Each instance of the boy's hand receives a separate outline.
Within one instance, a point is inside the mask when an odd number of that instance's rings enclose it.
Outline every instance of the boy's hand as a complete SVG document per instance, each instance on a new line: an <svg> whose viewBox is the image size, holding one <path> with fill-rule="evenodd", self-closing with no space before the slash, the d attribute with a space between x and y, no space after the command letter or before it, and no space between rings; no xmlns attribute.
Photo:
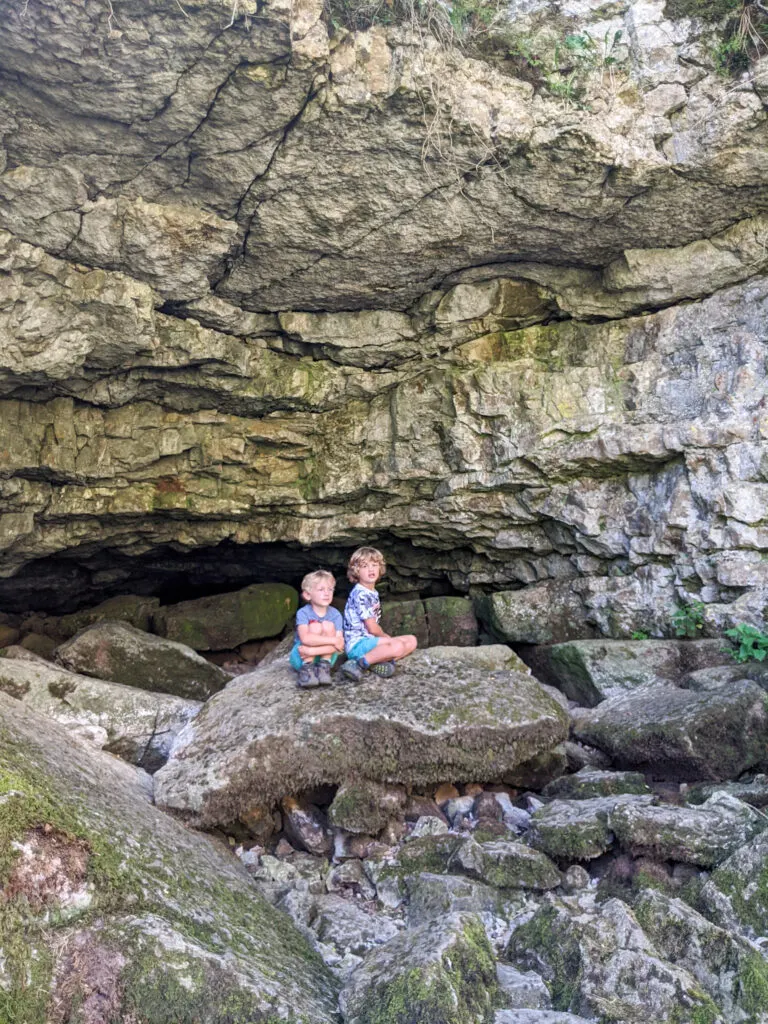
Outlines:
<svg viewBox="0 0 768 1024"><path fill-rule="evenodd" d="M344 653L345 645L343 635L342 633L337 633L335 639L335 644L336 648L340 653Z"/></svg>

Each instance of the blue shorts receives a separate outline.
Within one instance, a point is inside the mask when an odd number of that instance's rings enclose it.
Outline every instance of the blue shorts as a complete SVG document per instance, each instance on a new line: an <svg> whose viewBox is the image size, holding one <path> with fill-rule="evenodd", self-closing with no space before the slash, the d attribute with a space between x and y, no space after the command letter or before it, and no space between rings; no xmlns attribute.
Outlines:
<svg viewBox="0 0 768 1024"><path fill-rule="evenodd" d="M378 644L380 638L373 636L367 636L356 641L346 650L347 658L351 660L358 660L366 655L374 649Z"/></svg>
<svg viewBox="0 0 768 1024"><path fill-rule="evenodd" d="M297 671L301 670L303 663L299 653L299 644L295 643L289 655L289 662L291 667ZM339 652L335 652L328 658L325 660L329 660L331 665L334 665L339 656ZM312 663L316 663L321 660L319 656L314 658Z"/></svg>

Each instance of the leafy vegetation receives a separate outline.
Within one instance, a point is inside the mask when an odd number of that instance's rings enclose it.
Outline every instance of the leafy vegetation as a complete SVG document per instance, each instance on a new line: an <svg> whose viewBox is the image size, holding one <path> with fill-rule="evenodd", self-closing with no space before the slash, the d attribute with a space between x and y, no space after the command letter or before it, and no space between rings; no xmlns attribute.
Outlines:
<svg viewBox="0 0 768 1024"><path fill-rule="evenodd" d="M612 34L607 32L602 41L598 42L586 31L578 34L568 34L561 40L546 44L524 36L515 40L510 50L510 56L520 76L543 88L552 95L561 98L567 103L577 106L584 106L588 79L599 71L602 83L607 75L612 85L615 71L621 65L620 48L622 34L620 30Z"/></svg>
<svg viewBox="0 0 768 1024"><path fill-rule="evenodd" d="M647 632L640 630L636 630L631 633L630 640L643 641L649 639L649 635Z"/></svg>
<svg viewBox="0 0 768 1024"><path fill-rule="evenodd" d="M672 617L672 626L676 637L691 639L695 638L703 628L704 604L698 600L687 604L680 605Z"/></svg>
<svg viewBox="0 0 768 1024"><path fill-rule="evenodd" d="M706 23L719 25L720 31L709 51L718 73L726 76L739 74L748 69L752 60L768 53L768 10L761 0L667 0L665 12L669 18L696 18Z"/></svg>
<svg viewBox="0 0 768 1024"><path fill-rule="evenodd" d="M732 641L735 647L731 652L734 660L740 663L752 661L764 661L768 655L768 634L753 626L741 622L735 627L725 631L725 636Z"/></svg>

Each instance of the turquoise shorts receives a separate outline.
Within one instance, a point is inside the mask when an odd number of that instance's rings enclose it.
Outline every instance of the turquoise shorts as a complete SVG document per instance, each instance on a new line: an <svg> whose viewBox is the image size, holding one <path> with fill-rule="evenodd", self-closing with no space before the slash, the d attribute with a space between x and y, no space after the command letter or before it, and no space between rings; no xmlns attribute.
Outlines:
<svg viewBox="0 0 768 1024"><path fill-rule="evenodd" d="M301 670L303 663L299 653L299 644L295 643L289 655L289 662L291 667L297 671ZM327 659L333 667L339 656L339 652L335 652ZM316 663L321 660L320 657L315 657L312 663Z"/></svg>
<svg viewBox="0 0 768 1024"><path fill-rule="evenodd" d="M358 660L366 655L374 649L378 644L380 638L373 636L367 636L356 641L346 650L347 658L351 660Z"/></svg>

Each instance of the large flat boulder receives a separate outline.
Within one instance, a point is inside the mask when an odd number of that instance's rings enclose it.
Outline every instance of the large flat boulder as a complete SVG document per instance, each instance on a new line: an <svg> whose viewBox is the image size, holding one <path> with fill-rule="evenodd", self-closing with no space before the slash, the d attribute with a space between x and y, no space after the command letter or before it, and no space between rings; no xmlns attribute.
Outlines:
<svg viewBox="0 0 768 1024"><path fill-rule="evenodd" d="M284 914L272 908L259 894L241 864L226 849L153 808L123 764L73 738L64 728L0 693L0 860L2 864L0 946L3 968L0 990L0 1020L40 1024L57 1021L161 1022L204 1021L208 1024L229 1024L233 1021L329 1024L336 1021L336 984L324 965Z"/></svg>
<svg viewBox="0 0 768 1024"><path fill-rule="evenodd" d="M657 779L690 781L735 779L747 769L765 762L768 737L768 695L752 681L740 680L729 686L706 692L696 692L668 687L652 687L607 699L597 707L574 716L573 733L577 739L597 747L610 754L618 767L641 770Z"/></svg>
<svg viewBox="0 0 768 1024"><path fill-rule="evenodd" d="M146 690L166 693L197 700L204 700L223 688L229 680L229 675L185 645L151 635L122 622L102 622L90 626L58 648L56 655L59 662L72 671Z"/></svg>
<svg viewBox="0 0 768 1024"><path fill-rule="evenodd" d="M768 832L764 831L747 844L738 849L714 870L702 888L700 896L702 906L707 916L726 929L744 934L751 939L768 935Z"/></svg>
<svg viewBox="0 0 768 1024"><path fill-rule="evenodd" d="M168 764L158 773L158 801L202 826L229 822L253 808L322 783L338 784L357 779L423 786L453 780L500 781L554 747L567 735L567 716L562 707L529 675L518 669L520 662L510 649L499 645L473 648L434 648L414 654L389 681L367 673L361 685L306 692L296 689L295 678L283 658L233 681L222 693L213 698L183 734Z"/></svg>
<svg viewBox="0 0 768 1024"><path fill-rule="evenodd" d="M154 615L154 629L160 635L188 646L198 651L211 650L229 650L247 641L277 636L295 614L298 604L298 594L293 587L281 583L252 584L238 591L209 596L164 607Z"/></svg>
<svg viewBox="0 0 768 1024"><path fill-rule="evenodd" d="M536 668L542 670L542 678L557 685L570 699L584 706L593 707L613 695L653 685L680 686L687 673L711 667L729 664L731 660L720 640L613 640L587 639L555 644L541 648L535 652Z"/></svg>
<svg viewBox="0 0 768 1024"><path fill-rule="evenodd" d="M63 726L96 746L153 772L165 762L178 733L200 711L201 703L170 695L150 692L73 673L47 663L0 658L0 690Z"/></svg>

